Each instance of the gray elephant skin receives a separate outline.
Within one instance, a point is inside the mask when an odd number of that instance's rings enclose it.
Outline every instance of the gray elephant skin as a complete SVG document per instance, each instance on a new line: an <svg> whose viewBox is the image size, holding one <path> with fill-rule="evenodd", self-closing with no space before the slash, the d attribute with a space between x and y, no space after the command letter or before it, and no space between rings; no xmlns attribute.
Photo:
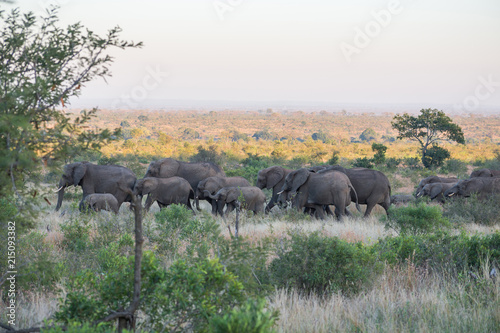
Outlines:
<svg viewBox="0 0 500 333"><path fill-rule="evenodd" d="M262 189L272 189L272 196L265 209L266 214L275 206L278 201L278 192L281 191L287 175L294 170L284 168L280 166L273 166L266 168L259 171L256 186Z"/></svg>
<svg viewBox="0 0 500 333"><path fill-rule="evenodd" d="M137 181L134 190L134 194L140 196L148 195L145 205L145 210L149 210L151 206L156 201L161 209L171 204L183 204L191 210L193 210L189 199L195 193L188 181L181 177L173 176L175 177L166 178L146 177Z"/></svg>
<svg viewBox="0 0 500 333"><path fill-rule="evenodd" d="M473 193L477 193L479 199L483 200L488 198L493 194L500 194L500 178L490 177L475 177L468 179L459 181L459 182L445 192L444 195L447 197L457 196L466 197L470 197Z"/></svg>
<svg viewBox="0 0 500 333"><path fill-rule="evenodd" d="M166 158L151 162L144 177L148 177L167 178L176 176L184 178L188 181L195 193L199 182L206 178L214 176L225 176L224 172L220 167L215 164L207 162L197 163L190 163L178 161L171 158ZM196 208L199 210L199 202L194 195L189 199L196 199ZM211 199L207 199L211 205L212 204Z"/></svg>
<svg viewBox="0 0 500 333"><path fill-rule="evenodd" d="M347 169L337 165L327 167L325 170L318 171L318 173L328 172L328 170L335 170L343 173L347 175L357 194L357 199L359 204L363 204L367 205L364 216L366 217L370 215L373 209L377 204L383 207L387 215L391 202L391 188L389 180L384 173L376 170L365 168L357 168ZM350 201L355 202L356 198L352 192Z"/></svg>
<svg viewBox="0 0 500 333"><path fill-rule="evenodd" d="M260 188L253 186L247 187L225 187L219 190L213 195L205 191L205 195L210 197L218 202L219 215L224 216L223 209L225 204L227 206L225 214L227 215L235 209L241 207L247 210L253 211L255 214L264 213L264 206L266 201L266 197L264 193ZM243 197L243 202L241 202L237 199L241 196Z"/></svg>
<svg viewBox="0 0 500 333"><path fill-rule="evenodd" d="M459 179L455 177L444 177L434 176L430 176L425 178L420 181L416 190L415 193L416 194L421 192L425 185L435 183L449 183L453 184L458 183Z"/></svg>
<svg viewBox="0 0 500 333"><path fill-rule="evenodd" d="M206 191L213 195L222 188L227 187L247 187L251 186L248 180L242 177L234 177L212 176L214 177L209 177L199 182L197 188L196 192L196 196L197 200L201 199L206 200L204 192ZM212 214L217 215L218 208L215 200L212 200Z"/></svg>
<svg viewBox="0 0 500 333"><path fill-rule="evenodd" d="M87 162L78 162L69 164L64 167L64 172L59 182L58 197L58 201L56 207L57 212L62 204L65 188L69 186L82 186L83 194L80 204L80 210L83 210L83 199L90 194L97 193L110 193L118 200L118 209L123 202L132 202L131 194L136 181L136 176L132 171L125 167L113 165L97 165Z"/></svg>
<svg viewBox="0 0 500 333"><path fill-rule="evenodd" d="M500 177L500 170L494 170L486 168L484 168L482 169L476 170L471 173L470 178L483 177Z"/></svg>
<svg viewBox="0 0 500 333"><path fill-rule="evenodd" d="M445 198L444 193L449 189L453 187L456 183L429 183L431 184L426 184L421 191L416 193L416 198L426 196L431 198L431 200L435 200L440 202L443 203L445 202Z"/></svg>
<svg viewBox="0 0 500 333"><path fill-rule="evenodd" d="M413 201L415 201L415 197L411 196L413 195L398 194L394 194L396 195L391 195L391 204L396 205L401 205L409 203Z"/></svg>
<svg viewBox="0 0 500 333"><path fill-rule="evenodd" d="M84 199L84 205L97 212L104 210L111 211L118 215L119 210L118 201L112 194L108 193L93 193L88 195Z"/></svg>
<svg viewBox="0 0 500 333"><path fill-rule="evenodd" d="M288 174L280 192L280 201L284 198L289 198L293 197L292 204L297 210L301 211L305 208L313 208L320 219L325 219L325 214L324 205L335 205L335 214L338 219L342 219L343 216L350 214L347 208L351 202L351 194L355 196L356 207L359 208L356 191L347 176L343 173L332 170L317 173L311 172L305 168L301 168Z"/></svg>

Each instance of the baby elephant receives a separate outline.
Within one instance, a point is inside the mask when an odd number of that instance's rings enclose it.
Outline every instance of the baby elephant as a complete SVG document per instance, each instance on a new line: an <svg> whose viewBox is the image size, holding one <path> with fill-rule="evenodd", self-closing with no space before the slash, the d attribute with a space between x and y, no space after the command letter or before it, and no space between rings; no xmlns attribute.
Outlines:
<svg viewBox="0 0 500 333"><path fill-rule="evenodd" d="M111 211L118 215L119 207L118 201L116 197L109 193L94 193L86 196L83 201L84 205L97 212L104 210Z"/></svg>
<svg viewBox="0 0 500 333"><path fill-rule="evenodd" d="M422 189L422 190L416 193L416 196L419 197L423 196L427 196L431 198L431 200L436 200L442 203L446 202L445 201L445 198L444 193L455 185L455 183L429 183L431 184L426 184Z"/></svg>
<svg viewBox="0 0 500 333"><path fill-rule="evenodd" d="M213 195L206 191L204 192L205 196L209 196L210 198L218 201L218 213L223 217L223 206L227 204L226 215L235 209L241 206L245 209L253 211L255 214L264 212L266 197L264 193L260 188L253 186L249 186L247 187L224 187ZM240 198L244 198L240 203Z"/></svg>
<svg viewBox="0 0 500 333"><path fill-rule="evenodd" d="M152 204L156 201L161 209L171 204L183 204L192 210L192 207L189 199L190 195L194 197L194 192L188 181L181 177L173 176L175 177L165 178L147 177L137 181L134 188L134 194L139 196L148 195L145 205L145 210L149 210Z"/></svg>
<svg viewBox="0 0 500 333"><path fill-rule="evenodd" d="M416 200L415 199L412 195L398 194L394 194L396 195L391 195L391 204L398 206L399 205L407 204Z"/></svg>

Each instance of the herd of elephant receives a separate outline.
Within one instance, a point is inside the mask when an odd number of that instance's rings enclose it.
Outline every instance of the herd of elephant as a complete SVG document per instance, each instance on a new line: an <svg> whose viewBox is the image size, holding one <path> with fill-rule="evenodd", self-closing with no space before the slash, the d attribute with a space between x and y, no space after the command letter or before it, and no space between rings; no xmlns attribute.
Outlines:
<svg viewBox="0 0 500 333"><path fill-rule="evenodd" d="M256 213L267 213L275 206L284 207L288 202L297 210L307 212L322 219L328 214L341 218L351 214L347 208L353 201L360 212L359 204L367 205L364 216L368 216L376 205L380 205L387 212L391 203L406 201L402 196L391 196L391 188L388 178L380 171L363 168L346 169L340 166L322 166L292 170L277 166L268 167L259 171L256 186L252 186L244 177L227 177L222 169L215 164L207 162L197 163L189 163L166 158L150 163L144 178L138 179L132 171L125 167L112 165L97 165L87 162L79 162L66 165L59 183L56 211L61 208L65 188L69 186L82 186L83 196L79 206L80 210L89 208L97 211L110 210L117 213L123 202L132 202L133 195L141 198L146 195L145 209L148 210L155 201L161 209L171 204L182 204L194 211L191 202L192 198L198 211L200 199L208 201L212 208L212 214L221 216L241 207ZM468 196L470 192L478 192L480 196L494 188L500 192L500 178L495 182L496 171L484 169L473 173L471 179L459 181L455 178L429 177L421 181L417 190L417 196L427 195L434 199L454 195ZM266 206L266 196L262 189L272 189L272 196ZM329 209L331 205L336 207L334 213Z"/></svg>

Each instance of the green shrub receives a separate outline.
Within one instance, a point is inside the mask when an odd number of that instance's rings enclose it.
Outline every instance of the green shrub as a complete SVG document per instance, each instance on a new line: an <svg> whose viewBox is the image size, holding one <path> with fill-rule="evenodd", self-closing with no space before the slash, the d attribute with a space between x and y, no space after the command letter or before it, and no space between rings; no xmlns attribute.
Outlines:
<svg viewBox="0 0 500 333"><path fill-rule="evenodd" d="M446 174L450 173L458 175L467 176L468 178L467 171L467 163L457 159L447 159L445 163L441 169L441 172Z"/></svg>
<svg viewBox="0 0 500 333"><path fill-rule="evenodd" d="M447 218L443 217L440 207L429 205L423 202L419 202L419 203L406 206L395 207L391 207L389 211L389 216L383 216L382 218L385 222L386 229L392 228L393 229L400 234L407 235L405 234L418 235L430 233L435 231L449 229L451 225Z"/></svg>
<svg viewBox="0 0 500 333"><path fill-rule="evenodd" d="M374 167L373 162L373 160L366 157L362 157L364 158L357 158L353 163L353 167L372 168Z"/></svg>
<svg viewBox="0 0 500 333"><path fill-rule="evenodd" d="M391 171L392 171L396 170L402 161L403 160L399 158L389 157L391 158L386 158L385 163L386 168Z"/></svg>
<svg viewBox="0 0 500 333"><path fill-rule="evenodd" d="M144 302L144 310L149 316L148 323L144 327L151 331L183 332L187 326L196 331L205 331L208 327L210 319L215 316L222 316L238 306L243 304L247 297L244 292L243 286L233 274L225 269L216 259L205 259L191 266L188 262L182 260L174 262L168 270L164 279L158 285L148 302Z"/></svg>
<svg viewBox="0 0 500 333"><path fill-rule="evenodd" d="M327 162L328 165L334 165L338 164L340 159L339 152L340 151L334 151L332 154L332 156Z"/></svg>
<svg viewBox="0 0 500 333"><path fill-rule="evenodd" d="M89 223L88 218L81 216L76 217L72 217L66 222L60 225L63 236L61 244L63 248L69 251L76 252L84 252L90 244L90 236L91 226Z"/></svg>
<svg viewBox="0 0 500 333"><path fill-rule="evenodd" d="M264 299L254 300L250 299L239 307L232 310L224 315L215 316L211 318L209 332L226 333L238 333L242 332L249 333L269 333L274 332L273 327L278 317L278 311L265 310L266 303Z"/></svg>
<svg viewBox="0 0 500 333"><path fill-rule="evenodd" d="M116 329L105 325L99 325L95 326L89 323L71 322L63 329L62 327L56 326L52 328L40 330L43 333L100 333L112 333L116 332ZM130 332L127 330L122 331L125 333Z"/></svg>
<svg viewBox="0 0 500 333"><path fill-rule="evenodd" d="M217 243L220 236L220 228L218 224L212 216L207 214L201 215L194 217L192 211L187 209L184 205L171 205L163 209L155 214L156 225L150 239L151 241L156 243L157 248L160 253L174 255L174 257L186 254L186 258L192 258L196 255L199 259L207 257L211 249L213 249ZM181 252L181 244L185 244L185 252Z"/></svg>
<svg viewBox="0 0 500 333"><path fill-rule="evenodd" d="M412 262L418 265L437 270L451 270L455 272L461 272L465 270L479 270L486 258L495 265L500 264L500 231L489 235L477 235L469 236L464 233L457 235L453 235L443 232L439 232L432 235L403 235L395 237L387 237L378 241L373 247L373 252L378 254L381 261L385 261L392 265L397 264L403 264L410 258Z"/></svg>
<svg viewBox="0 0 500 333"><path fill-rule="evenodd" d="M224 239L220 239L218 252L220 261L228 270L238 277L239 281L243 284L246 292L251 295L264 296L272 290L271 279L266 263L270 254L271 242L269 239L264 239L259 243L254 245L244 237L240 236L239 238L234 237L228 240Z"/></svg>
<svg viewBox="0 0 500 333"><path fill-rule="evenodd" d="M498 205L500 198L500 196L496 195L491 196L488 198L480 201L476 195L472 195L472 197L464 198L459 197L448 199L443 207L443 215L453 221L459 223L474 223L484 225L492 226L496 224L500 221L500 205Z"/></svg>
<svg viewBox="0 0 500 333"><path fill-rule="evenodd" d="M326 237L317 232L308 235L296 233L291 235L291 239L283 241L283 247L277 250L278 257L271 262L270 267L273 281L277 287L289 287L299 289L309 293L314 292L320 293L329 292L341 292L348 295L357 293L370 284L381 270L381 263L376 261L376 256L360 243L349 243L336 237Z"/></svg>
<svg viewBox="0 0 500 333"><path fill-rule="evenodd" d="M60 299L59 309L55 314L55 320L60 323L66 324L70 322L93 322L109 315L114 311L127 308L132 300L134 276L134 256L115 255L116 251L110 250L109 254L117 256L109 257L109 264L101 265L99 269L85 269L77 272L67 280L65 287L67 291L66 297ZM141 275L141 308L150 303L152 295L159 282L164 281L165 273L160 267L159 263L152 252L145 251L142 258ZM111 327L112 323L106 323L105 327Z"/></svg>
<svg viewBox="0 0 500 333"><path fill-rule="evenodd" d="M444 161L450 157L450 154L448 150L444 148L440 147L436 145L434 145L430 148L428 148L423 158L422 157L422 162L426 168L431 169L429 168L439 167L443 165Z"/></svg>

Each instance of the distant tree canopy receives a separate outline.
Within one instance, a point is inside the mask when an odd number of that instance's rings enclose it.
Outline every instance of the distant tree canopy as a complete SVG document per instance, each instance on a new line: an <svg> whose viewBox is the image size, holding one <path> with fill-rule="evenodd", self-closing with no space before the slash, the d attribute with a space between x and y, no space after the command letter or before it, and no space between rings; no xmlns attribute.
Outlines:
<svg viewBox="0 0 500 333"><path fill-rule="evenodd" d="M17 8L8 14L0 10L0 191L0 197L14 192L18 194L24 183L23 178L41 165L40 159L66 160L85 150L98 148L119 134L117 129L114 134L107 129L101 130L84 128L95 115L97 110L85 111L75 115L66 113L63 109L71 97L80 95L84 84L98 77L104 78L111 75L109 68L114 59L105 53L109 47L125 48L141 46L143 44L124 41L119 39L120 28L116 27L108 31L107 36L101 37L77 23L60 29L57 8L52 8L43 19L38 20L33 13L21 14Z"/></svg>
<svg viewBox="0 0 500 333"><path fill-rule="evenodd" d="M450 140L461 144L465 143L464 135L461 128L456 124L442 111L435 109L422 109L419 116L415 117L406 113L402 115L397 114L391 123L392 127L398 131L398 139L408 139L419 142L421 149L421 158L423 165L429 168L436 163L430 163L428 158L429 152L436 154L444 161L442 158L445 154L446 149L440 147L430 151L430 146L437 147L439 142L445 140Z"/></svg>
<svg viewBox="0 0 500 333"><path fill-rule="evenodd" d="M376 140L378 135L377 134L372 128L367 128L367 129L363 131L359 137L361 141L369 141Z"/></svg>

